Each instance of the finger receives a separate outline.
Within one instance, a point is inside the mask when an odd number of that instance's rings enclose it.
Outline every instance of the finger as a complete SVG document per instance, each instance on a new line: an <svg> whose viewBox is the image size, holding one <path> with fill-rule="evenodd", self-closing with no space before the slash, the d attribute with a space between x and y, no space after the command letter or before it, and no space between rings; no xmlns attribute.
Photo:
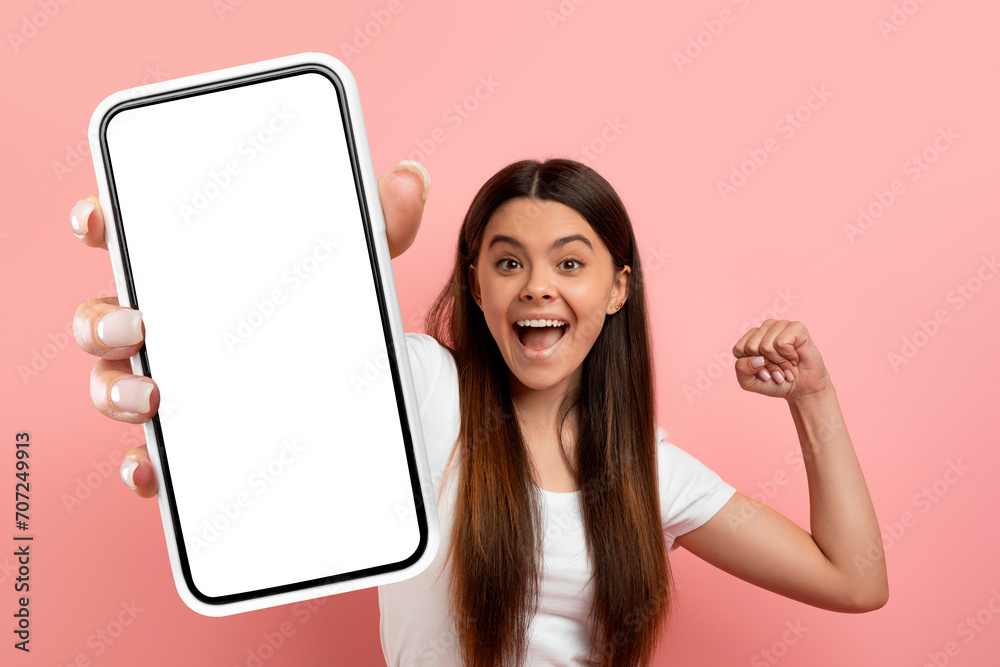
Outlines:
<svg viewBox="0 0 1000 667"><path fill-rule="evenodd" d="M773 321L772 325L763 334L757 344L757 354L763 356L769 361L777 366L790 366L789 360L776 348L776 343L779 338L783 338L787 336L787 332L790 322L786 320Z"/></svg>
<svg viewBox="0 0 1000 667"><path fill-rule="evenodd" d="M733 348L733 354L738 358L759 355L758 346L759 342L775 320L770 319L762 322L760 326L750 330L745 333Z"/></svg>
<svg viewBox="0 0 1000 667"><path fill-rule="evenodd" d="M775 323L761 341L759 345L759 353L774 365L767 367L773 379L780 383L784 381L794 381L796 374L794 367L798 365L799 356L796 348L808 340L804 325L799 322L790 322L786 320L782 320Z"/></svg>
<svg viewBox="0 0 1000 667"><path fill-rule="evenodd" d="M144 498L149 498L156 495L158 486L157 479L148 455L147 445L143 444L128 451L125 456L120 468L120 477L123 483L138 496Z"/></svg>
<svg viewBox="0 0 1000 667"><path fill-rule="evenodd" d="M136 354L143 345L145 332L141 311L119 306L119 301L117 296L85 300L78 308L74 316L73 326L74 336L79 346L88 353L106 359L126 359Z"/></svg>
<svg viewBox="0 0 1000 667"><path fill-rule="evenodd" d="M746 332L734 345L732 349L732 352L737 359L749 356L752 356L746 351L745 346L751 335L755 333L757 329L755 328Z"/></svg>
<svg viewBox="0 0 1000 667"><path fill-rule="evenodd" d="M412 245L419 228L426 200L430 187L430 176L420 163L404 160L391 172L382 176L378 182L383 214L386 226L386 234L391 258L399 256Z"/></svg>
<svg viewBox="0 0 1000 667"><path fill-rule="evenodd" d="M97 195L91 195L76 202L70 213L70 223L74 234L87 245L96 248L108 249L106 244L104 218Z"/></svg>
<svg viewBox="0 0 1000 667"><path fill-rule="evenodd" d="M759 327L753 328L747 331L734 346L732 352L736 358L755 356L759 355L758 346L759 342L777 320L769 319L762 322Z"/></svg>
<svg viewBox="0 0 1000 667"><path fill-rule="evenodd" d="M748 378L755 376L758 380L778 385L794 381L795 373L787 362L779 366L768 362L764 356L748 356L739 358L736 363L736 369L739 374Z"/></svg>
<svg viewBox="0 0 1000 667"><path fill-rule="evenodd" d="M95 365L91 375L90 386L91 396L96 408L107 417L127 423L142 423L151 419L158 409L159 401L159 392L155 382L150 378L132 374L129 360L111 360L101 359Z"/></svg>
<svg viewBox="0 0 1000 667"><path fill-rule="evenodd" d="M808 339L808 332L803 324L797 321L792 321L785 329L779 339L775 341L775 348L781 355L790 362L792 366L797 366L801 360L798 350Z"/></svg>
<svg viewBox="0 0 1000 667"><path fill-rule="evenodd" d="M736 362L736 369L738 373L749 378L755 376L760 380L765 382L772 381L773 377L766 367L766 360L761 356L746 356L739 358Z"/></svg>

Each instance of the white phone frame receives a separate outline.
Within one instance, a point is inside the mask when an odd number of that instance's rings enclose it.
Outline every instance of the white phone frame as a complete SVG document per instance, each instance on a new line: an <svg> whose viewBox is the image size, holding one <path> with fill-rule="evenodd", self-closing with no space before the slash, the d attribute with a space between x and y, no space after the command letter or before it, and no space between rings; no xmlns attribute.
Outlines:
<svg viewBox="0 0 1000 667"><path fill-rule="evenodd" d="M167 462L160 440L158 415L143 424L146 442L159 486L158 501L175 585L186 606L203 615L218 617L397 582L416 576L431 564L439 548L440 528L412 375L409 362L376 179L369 148L356 81L346 66L337 59L323 53L303 53L122 90L105 98L93 113L89 130L90 145L106 227L106 238L121 306L135 308L132 286L124 264L110 174L103 131L117 110L139 103L155 103L185 89L237 85L233 81L307 66L331 74L339 81L338 95L349 126L348 145L352 142L364 199L371 232L381 284L384 317L388 320L395 360L393 375L398 396L403 396L404 440L408 428L411 450L406 453L411 483L420 486L412 494L420 528L420 545L413 555L401 562L367 570L367 574L329 576L270 589L217 598L203 595L194 584L183 551L173 492L161 464ZM144 376L144 348L130 359L133 374Z"/></svg>

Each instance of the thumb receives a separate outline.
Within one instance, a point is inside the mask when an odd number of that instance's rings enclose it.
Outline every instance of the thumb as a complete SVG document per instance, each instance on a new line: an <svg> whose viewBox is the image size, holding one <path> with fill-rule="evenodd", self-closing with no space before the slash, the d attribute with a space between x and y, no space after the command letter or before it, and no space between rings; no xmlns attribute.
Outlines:
<svg viewBox="0 0 1000 667"><path fill-rule="evenodd" d="M742 381L751 382L757 375L757 379L761 379L757 374L768 366L775 367L762 356L747 356L738 358L735 365L737 373Z"/></svg>
<svg viewBox="0 0 1000 667"><path fill-rule="evenodd" d="M383 214L386 226L386 235L391 258L395 258L408 249L414 241L419 228L425 204L430 188L430 176L423 166L414 161L404 160L397 165L394 170L382 176L378 182Z"/></svg>

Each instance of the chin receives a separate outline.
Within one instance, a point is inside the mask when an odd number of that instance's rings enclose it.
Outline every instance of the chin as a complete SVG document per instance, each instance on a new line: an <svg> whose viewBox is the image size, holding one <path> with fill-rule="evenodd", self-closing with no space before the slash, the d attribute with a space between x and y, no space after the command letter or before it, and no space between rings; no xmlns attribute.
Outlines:
<svg viewBox="0 0 1000 667"><path fill-rule="evenodd" d="M543 374L537 373L533 374L533 377L526 377L520 376L512 372L512 374L521 385L528 389L538 391L550 389L566 380L569 376L556 377L554 378L544 377Z"/></svg>
<svg viewBox="0 0 1000 667"><path fill-rule="evenodd" d="M535 367L525 367L523 361L515 372L513 364L508 363L508 370L512 380L516 380L525 388L537 391L546 390L569 381L575 373L582 370L582 366L578 365L574 370L568 370L562 365L545 368L541 366Z"/></svg>

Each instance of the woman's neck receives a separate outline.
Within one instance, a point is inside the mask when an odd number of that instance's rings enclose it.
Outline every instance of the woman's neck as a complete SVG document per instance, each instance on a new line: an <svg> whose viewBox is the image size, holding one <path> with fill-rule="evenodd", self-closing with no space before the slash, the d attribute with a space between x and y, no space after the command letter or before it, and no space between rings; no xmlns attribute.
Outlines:
<svg viewBox="0 0 1000 667"><path fill-rule="evenodd" d="M511 373L510 384L512 391L512 403L525 435L545 441L549 440L558 441L559 423L559 411L562 403L571 386L578 386L582 369L578 369L576 373L556 385L543 389L533 389L525 386ZM564 424L575 433L576 423L576 410L572 409ZM566 432L564 427L564 438Z"/></svg>

